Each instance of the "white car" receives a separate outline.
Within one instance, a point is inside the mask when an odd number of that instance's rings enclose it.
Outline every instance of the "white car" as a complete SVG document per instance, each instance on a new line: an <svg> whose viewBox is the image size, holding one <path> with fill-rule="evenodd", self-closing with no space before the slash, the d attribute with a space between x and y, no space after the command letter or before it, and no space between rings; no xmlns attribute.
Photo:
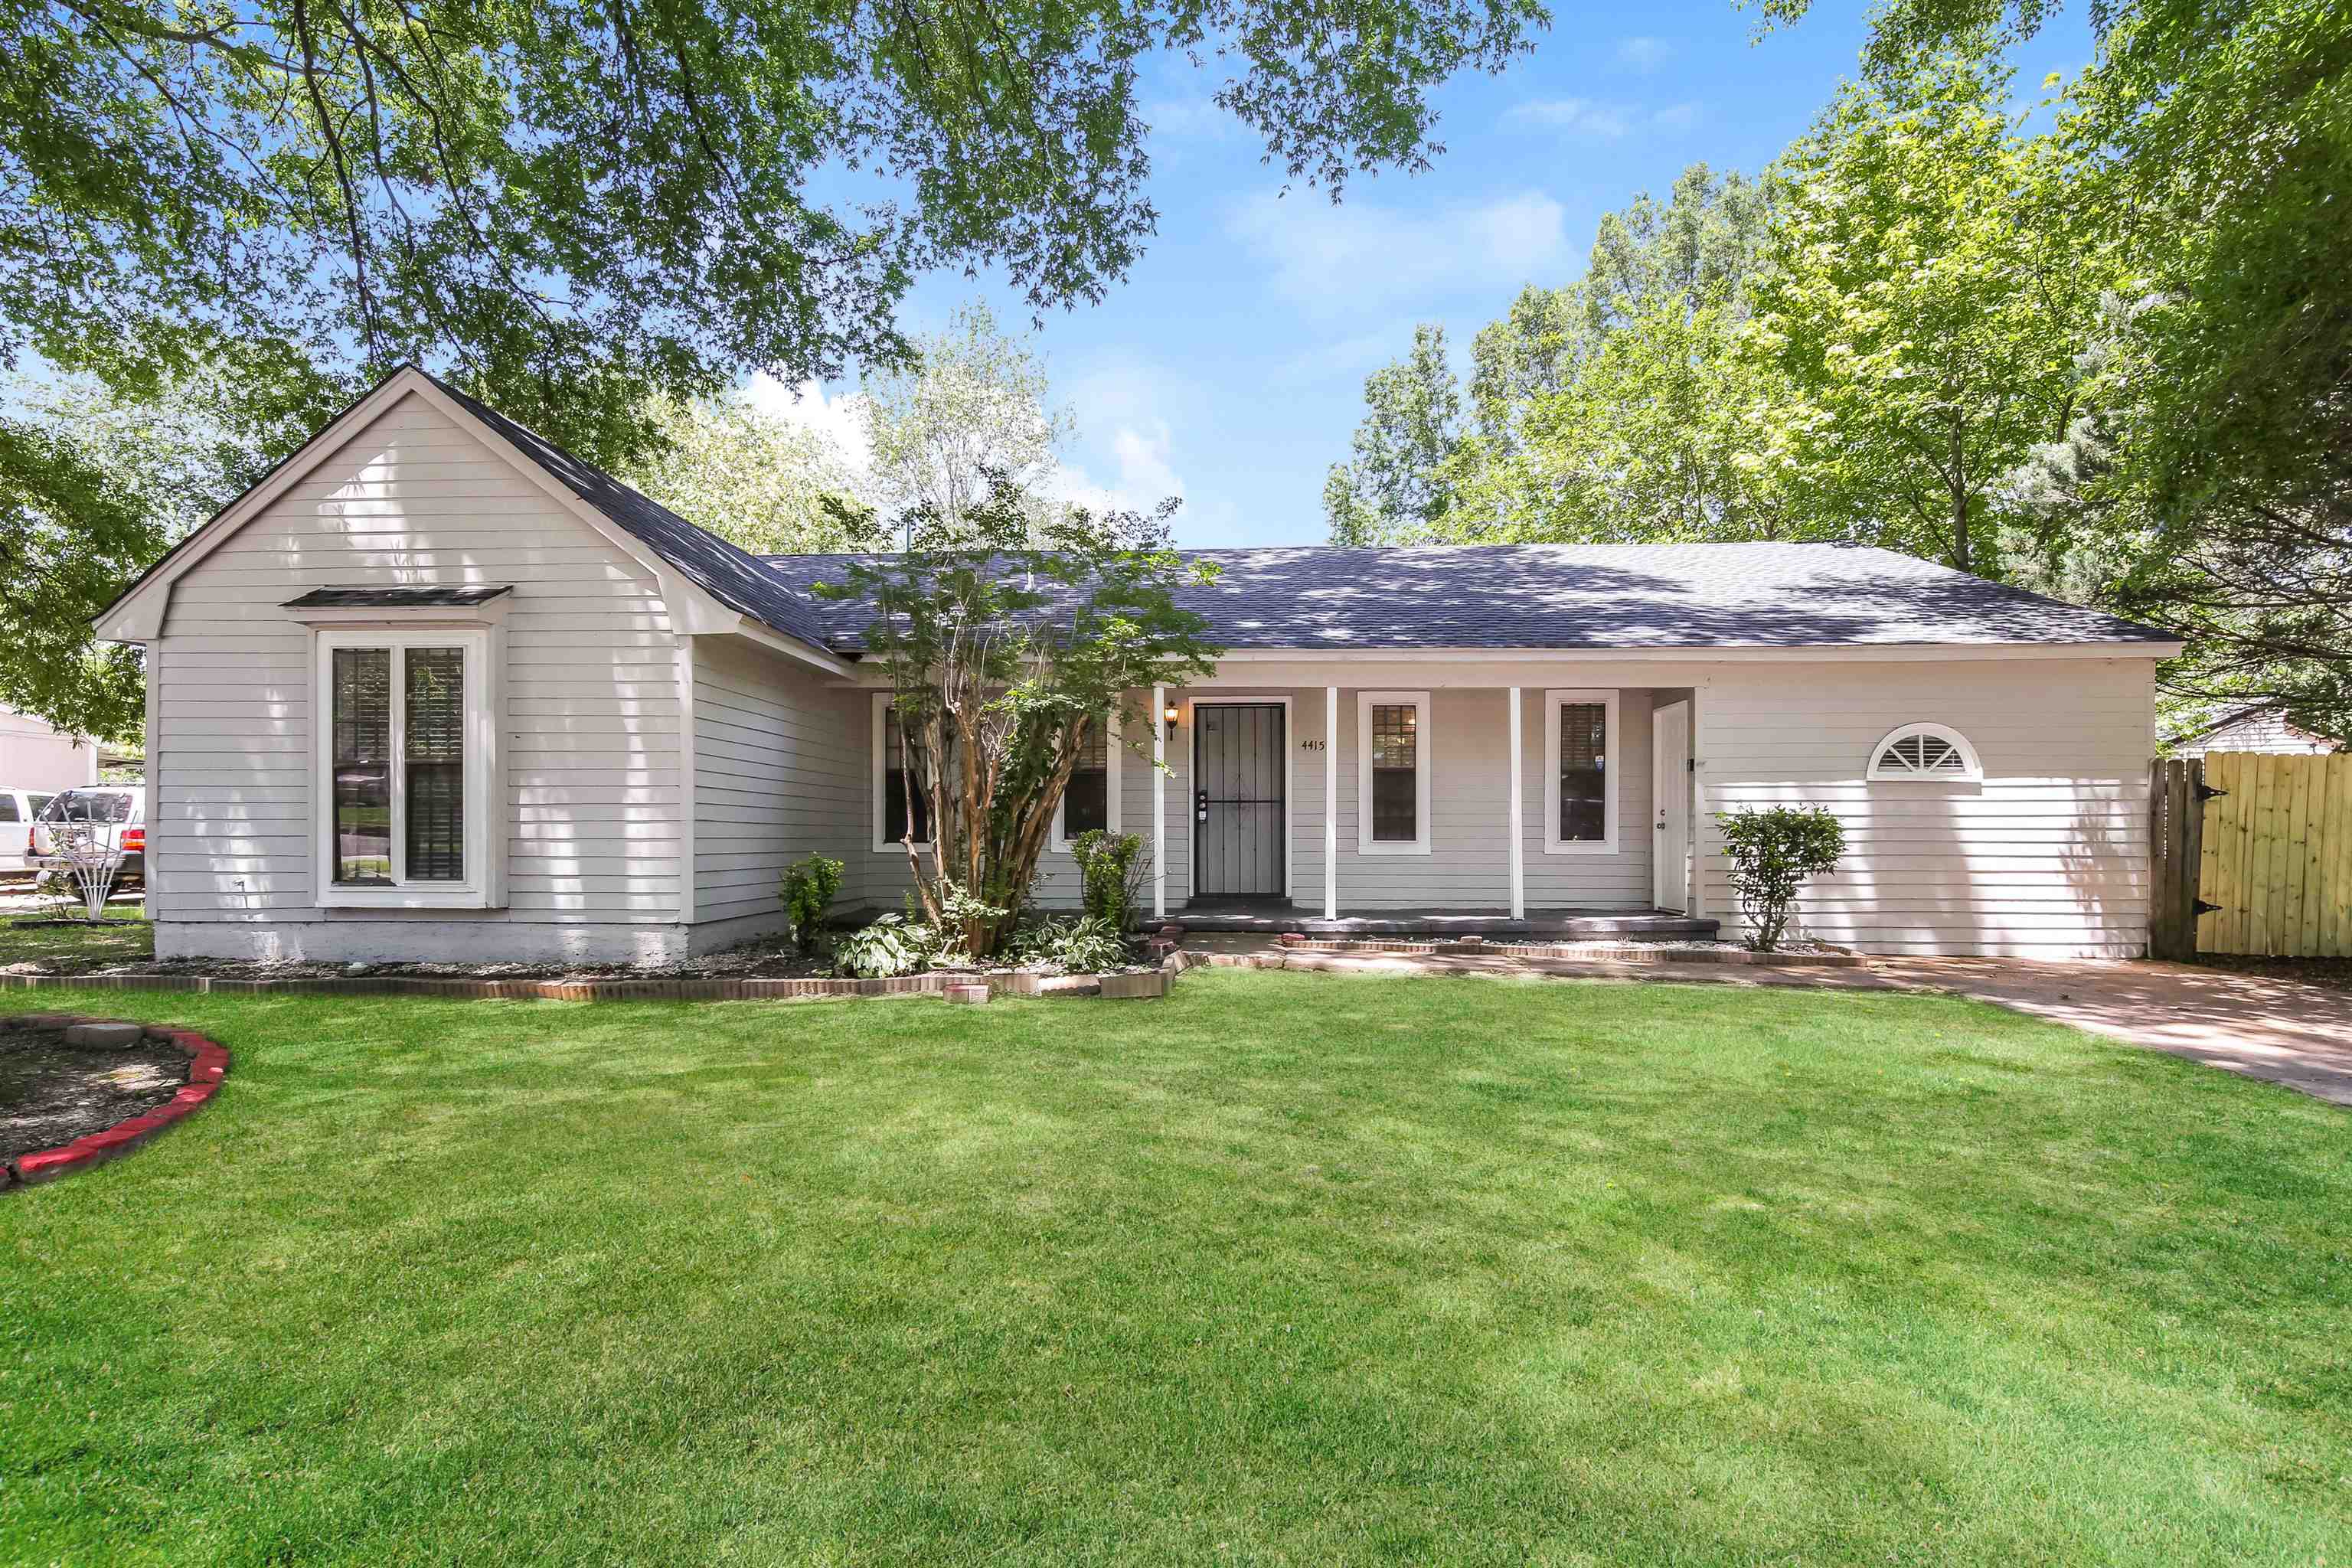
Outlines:
<svg viewBox="0 0 2352 1568"><path fill-rule="evenodd" d="M145 790L142 786L89 785L66 790L52 797L28 828L25 852L38 872L67 871L70 868L58 854L54 833L55 823L87 821L99 825L110 845L122 852L115 885L143 885Z"/></svg>
<svg viewBox="0 0 2352 1568"><path fill-rule="evenodd" d="M38 873L29 853L30 826L58 792L51 790L32 791L0 785L0 878L33 877Z"/></svg>

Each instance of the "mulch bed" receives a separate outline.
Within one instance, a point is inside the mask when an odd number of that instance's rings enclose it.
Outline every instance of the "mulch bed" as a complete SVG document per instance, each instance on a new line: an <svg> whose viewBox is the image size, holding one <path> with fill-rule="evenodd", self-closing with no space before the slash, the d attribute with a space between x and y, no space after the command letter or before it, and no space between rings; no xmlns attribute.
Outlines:
<svg viewBox="0 0 2352 1568"><path fill-rule="evenodd" d="M205 958L123 962L110 955L61 955L9 966L5 973L45 975L196 977L239 981L267 981L358 977L504 981L534 981L805 979L830 975L830 961L820 955L804 955L784 939L764 939L719 952L698 956L680 964L662 966L557 963L268 962Z"/></svg>
<svg viewBox="0 0 2352 1568"><path fill-rule="evenodd" d="M68 1144L169 1103L188 1081L191 1059L187 1052L152 1037L122 1047L68 1047L62 1027L0 1030L0 1162Z"/></svg>

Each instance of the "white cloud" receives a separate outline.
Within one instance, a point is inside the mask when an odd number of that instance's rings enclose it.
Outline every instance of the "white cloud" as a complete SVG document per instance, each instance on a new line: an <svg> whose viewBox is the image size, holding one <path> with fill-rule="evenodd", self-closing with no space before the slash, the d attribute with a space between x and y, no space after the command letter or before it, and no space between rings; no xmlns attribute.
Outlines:
<svg viewBox="0 0 2352 1568"><path fill-rule="evenodd" d="M1356 313L1380 302L1511 286L1563 268L1570 259L1561 204L1539 192L1530 191L1479 204L1412 211L1368 203L1338 205L1317 200L1284 200L1265 194L1241 204L1228 218L1228 231L1268 268L1270 286L1308 316L1326 319Z"/></svg>
<svg viewBox="0 0 2352 1568"><path fill-rule="evenodd" d="M1506 119L1513 123L1542 125L1578 134L1612 141L1622 137L1633 128L1632 112L1621 107L1601 104L1587 99L1574 98L1528 101L1517 105L1507 111Z"/></svg>
<svg viewBox="0 0 2352 1568"><path fill-rule="evenodd" d="M1164 499L1186 495L1186 484L1172 466L1172 431L1166 421L1155 418L1138 424L1120 424L1112 433L1108 446L1116 475L1108 481L1098 480L1080 465L1061 463L1046 482L1047 492L1066 501L1097 511L1128 510L1148 513Z"/></svg>
<svg viewBox="0 0 2352 1568"><path fill-rule="evenodd" d="M1654 69L1671 57L1675 51L1667 41L1654 37L1633 37L1620 40L1615 55L1619 64L1633 70L1645 73Z"/></svg>
<svg viewBox="0 0 2352 1568"><path fill-rule="evenodd" d="M767 375L754 376L747 390L748 399L760 410L812 431L831 443L853 469L861 475L870 473L872 455L863 420L861 395L850 391L828 398L820 384L811 380L793 387Z"/></svg>
<svg viewBox="0 0 2352 1568"><path fill-rule="evenodd" d="M1604 103L1582 98L1525 101L1506 111L1507 123L1553 129L1570 135L1612 142L1643 131L1685 131L1697 121L1699 105L1686 101L1654 110L1627 105Z"/></svg>

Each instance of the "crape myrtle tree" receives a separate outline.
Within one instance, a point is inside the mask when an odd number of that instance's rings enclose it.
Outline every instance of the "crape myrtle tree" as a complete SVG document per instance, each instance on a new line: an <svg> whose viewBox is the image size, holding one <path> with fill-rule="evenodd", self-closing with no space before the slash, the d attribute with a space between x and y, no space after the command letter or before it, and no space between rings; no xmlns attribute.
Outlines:
<svg viewBox="0 0 2352 1568"><path fill-rule="evenodd" d="M608 470L635 467L663 444L655 400L708 397L754 372L795 384L909 357L895 310L916 277L934 268L995 268L1035 311L1099 299L1127 274L1156 225L1139 86L1147 62L1173 56L1218 73L1214 97L1288 176L1338 192L1353 173L1432 165L1435 88L1462 69L1504 68L1549 20L1538 0L1365 0L1340 8L1286 0L939 0L920 5L806 5L795 0L0 0L0 367L96 378L121 397L199 376L217 394L225 420L267 461L402 362L418 361ZM55 526L121 531L116 519L79 509L91 454L0 413L0 491L55 512ZM36 617L69 629L121 585L121 572L0 603L0 643L19 640ZM109 713L73 721L109 733L135 727L134 679Z"/></svg>
<svg viewBox="0 0 2352 1568"><path fill-rule="evenodd" d="M929 849L918 848L912 811L903 838L921 911L976 960L996 952L1025 900L1088 726L1123 715L1133 736L1159 717L1122 713L1127 693L1211 673L1221 649L1204 640L1205 622L1175 601L1180 587L1215 577L1213 563L1182 559L1169 544L1172 500L1149 516L1067 509L1043 522L1019 487L1000 481L986 502L948 521L923 508L905 521L911 547L901 553L848 563L842 581L817 585L821 597L864 603L872 613L864 649L888 675L912 787L928 805Z"/></svg>

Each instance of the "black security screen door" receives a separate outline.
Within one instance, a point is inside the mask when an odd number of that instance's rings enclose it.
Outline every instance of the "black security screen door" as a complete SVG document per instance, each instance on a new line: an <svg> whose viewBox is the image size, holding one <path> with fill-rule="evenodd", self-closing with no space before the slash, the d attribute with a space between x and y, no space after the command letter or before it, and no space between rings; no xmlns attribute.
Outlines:
<svg viewBox="0 0 2352 1568"><path fill-rule="evenodd" d="M1213 704L1195 707L1195 895L1199 897L1278 897L1285 892L1285 710L1280 704Z"/></svg>

